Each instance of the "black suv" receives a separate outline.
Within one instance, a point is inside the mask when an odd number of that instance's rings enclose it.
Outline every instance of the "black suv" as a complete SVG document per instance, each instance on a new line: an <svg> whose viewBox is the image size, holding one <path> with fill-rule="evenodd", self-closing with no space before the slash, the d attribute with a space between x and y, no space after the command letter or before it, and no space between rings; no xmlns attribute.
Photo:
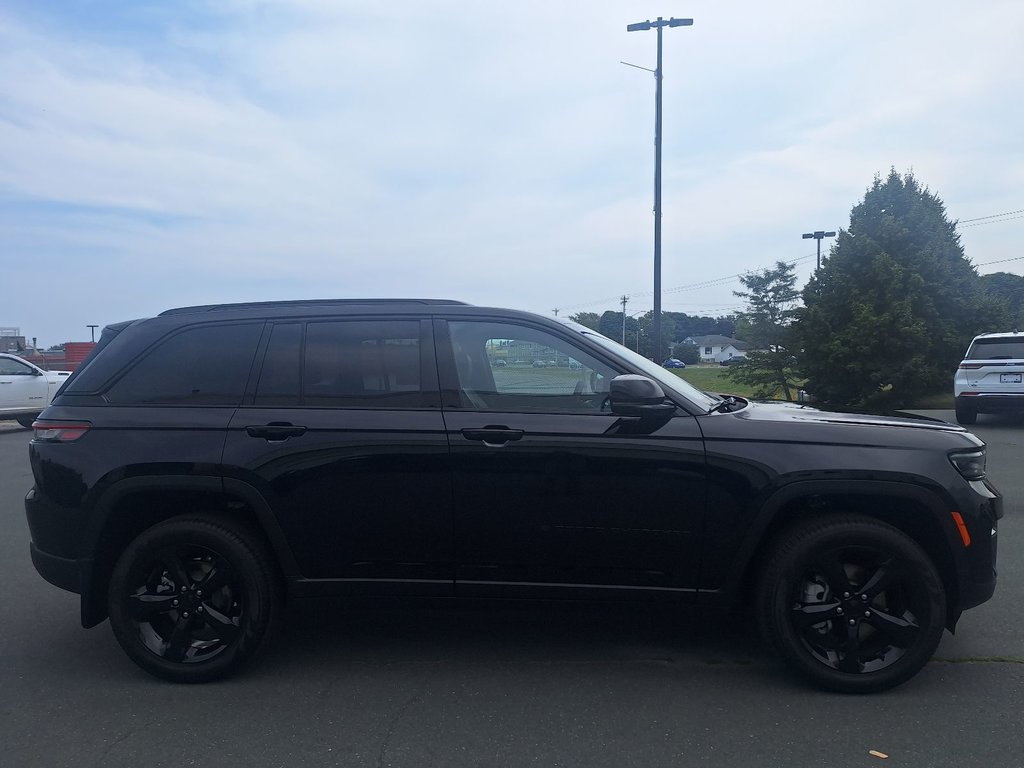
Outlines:
<svg viewBox="0 0 1024 768"><path fill-rule="evenodd" d="M985 479L985 444L960 427L936 421L829 413L793 403L760 403L698 391L670 372L583 326L521 312L426 300L337 300L187 307L106 328L97 347L35 423L30 450L35 486L26 497L33 563L47 581L81 595L81 622L88 628L107 618L127 654L148 672L176 681L200 682L230 674L259 650L287 599L331 594L580 599L669 600L681 604L750 606L764 634L792 667L823 687L854 693L886 689L913 677L963 611L990 598L995 586L996 524L1003 500ZM534 366L534 362L568 359L577 366Z"/></svg>

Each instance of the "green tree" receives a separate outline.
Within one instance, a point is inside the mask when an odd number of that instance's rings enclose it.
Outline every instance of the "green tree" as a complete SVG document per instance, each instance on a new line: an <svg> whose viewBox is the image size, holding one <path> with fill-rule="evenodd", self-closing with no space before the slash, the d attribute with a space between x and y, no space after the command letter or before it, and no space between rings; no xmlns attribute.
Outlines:
<svg viewBox="0 0 1024 768"><path fill-rule="evenodd" d="M737 317L737 327L743 330L745 340L751 347L744 362L729 369L729 378L753 386L755 397L774 397L780 390L787 400L791 399L796 377L791 325L795 315L795 307L800 297L792 264L778 261L774 267L740 276L746 291L734 291L734 295L747 300L747 309Z"/></svg>
<svg viewBox="0 0 1024 768"><path fill-rule="evenodd" d="M1006 328L992 328L991 331L1012 330L1021 330L1024 326L1024 276L1015 275L1010 273L999 272L981 276L981 283L986 295L995 300L1004 303L1007 309L1009 324Z"/></svg>
<svg viewBox="0 0 1024 768"><path fill-rule="evenodd" d="M673 348L671 356L679 360L687 365L697 364L700 360L700 350L694 343L680 343Z"/></svg>
<svg viewBox="0 0 1024 768"><path fill-rule="evenodd" d="M908 173L902 176L892 169L885 180L876 177L863 200L852 208L849 228L840 231L829 258L803 289L804 306L799 312L796 327L802 371L807 375L807 388L821 401L849 406L876 408L905 407L921 396L948 388L955 369L972 336L984 328L998 327L1005 318L1005 307L985 299L978 276L965 256L955 225L947 219L943 202Z"/></svg>
<svg viewBox="0 0 1024 768"><path fill-rule="evenodd" d="M663 321L672 320L675 332L672 338L666 340L677 342L689 337L696 337L710 335L723 335L729 337L736 337L735 316L726 316L714 318L707 316L691 316L681 312L663 311Z"/></svg>
<svg viewBox="0 0 1024 768"><path fill-rule="evenodd" d="M569 319L591 329L599 332L601 318L597 313L591 312L580 312L569 316Z"/></svg>

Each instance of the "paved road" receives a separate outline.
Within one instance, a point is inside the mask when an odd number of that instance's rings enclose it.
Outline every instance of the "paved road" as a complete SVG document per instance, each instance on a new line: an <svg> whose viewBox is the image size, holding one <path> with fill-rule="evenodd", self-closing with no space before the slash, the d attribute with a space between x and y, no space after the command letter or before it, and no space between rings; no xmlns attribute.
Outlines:
<svg viewBox="0 0 1024 768"><path fill-rule="evenodd" d="M105 624L87 632L78 626L76 597L51 587L33 573L21 498L32 482L26 457L27 431L0 429L0 766L15 768L75 766L206 766L213 768L280 766L642 766L837 766L1013 766L1024 762L1024 733L1019 724L1024 701L1024 581L1020 555L1024 539L1024 425L981 418L975 431L991 445L990 474L1009 499L1000 535L1000 584L994 600L964 615L957 637L946 636L933 663L907 685L884 695L853 697L819 693L794 680L739 624L705 617L499 604L482 610L442 605L372 609L325 603L292 607L284 635L255 668L237 680L195 688L151 680L125 659ZM868 754L871 749L890 755L886 761Z"/></svg>

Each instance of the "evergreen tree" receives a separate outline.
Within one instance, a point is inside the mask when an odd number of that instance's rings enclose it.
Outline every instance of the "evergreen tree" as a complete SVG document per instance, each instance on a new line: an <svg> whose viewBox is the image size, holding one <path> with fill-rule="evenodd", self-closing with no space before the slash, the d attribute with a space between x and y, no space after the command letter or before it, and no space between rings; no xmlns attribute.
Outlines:
<svg viewBox="0 0 1024 768"><path fill-rule="evenodd" d="M849 228L840 231L829 257L803 290L804 307L798 313L797 331L801 366L807 377L807 388L822 402L874 408L904 407L922 395L949 388L952 374L973 335L983 329L1000 326L1006 308L985 299L976 272L966 258L955 225L947 219L943 202L908 173L902 177L892 169L885 181L877 176L863 199L852 209Z"/></svg>
<svg viewBox="0 0 1024 768"><path fill-rule="evenodd" d="M751 346L744 362L730 369L729 376L736 381L752 385L755 397L775 397L780 391L787 400L792 399L795 375L791 325L800 295L795 287L796 279L793 265L779 261L774 267L747 274L739 278L747 290L734 292L735 296L747 299L748 307L737 319L737 327L743 329L745 339Z"/></svg>

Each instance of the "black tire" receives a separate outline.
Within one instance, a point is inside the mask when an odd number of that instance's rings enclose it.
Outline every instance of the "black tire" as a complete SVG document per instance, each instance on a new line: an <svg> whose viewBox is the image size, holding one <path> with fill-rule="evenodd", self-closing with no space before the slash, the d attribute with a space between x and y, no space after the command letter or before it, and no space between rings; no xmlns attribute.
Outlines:
<svg viewBox="0 0 1024 768"><path fill-rule="evenodd" d="M16 421L24 428L31 429L32 425L38 416L38 414L33 415L22 415L16 417Z"/></svg>
<svg viewBox="0 0 1024 768"><path fill-rule="evenodd" d="M956 420L958 424L965 425L975 425L977 418L977 412L964 406L956 405L955 410Z"/></svg>
<svg viewBox="0 0 1024 768"><path fill-rule="evenodd" d="M763 634L791 667L821 688L846 693L868 693L890 689L912 678L930 659L942 636L946 615L946 600L942 581L932 561L916 542L897 529L873 519L854 515L840 515L802 522L777 539L765 562L758 598L759 621Z"/></svg>
<svg viewBox="0 0 1024 768"><path fill-rule="evenodd" d="M259 537L243 524L204 516L188 516L171 519L146 530L127 546L115 566L108 589L108 609L113 633L128 656L147 672L174 682L197 683L219 679L234 673L254 655L265 642L282 604L272 559Z"/></svg>

